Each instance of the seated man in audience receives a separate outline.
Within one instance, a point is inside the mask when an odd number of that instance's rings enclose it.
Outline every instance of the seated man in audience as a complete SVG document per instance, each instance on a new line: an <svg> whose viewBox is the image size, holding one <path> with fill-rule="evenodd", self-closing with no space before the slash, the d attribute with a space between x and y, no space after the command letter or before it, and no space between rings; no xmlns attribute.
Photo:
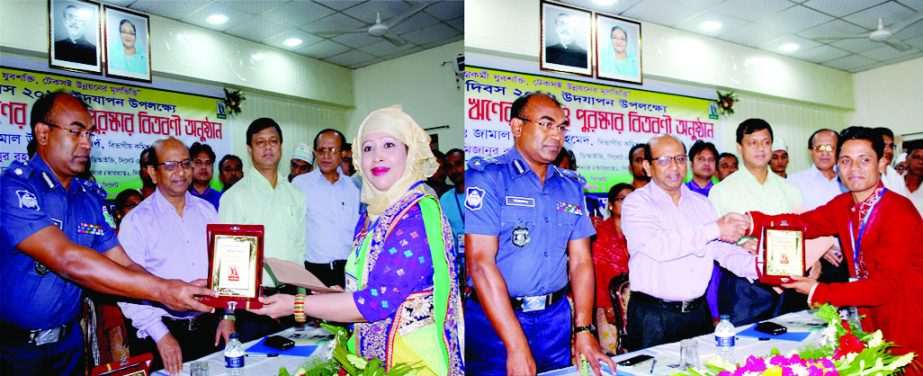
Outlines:
<svg viewBox="0 0 923 376"><path fill-rule="evenodd" d="M812 210L828 202L847 189L841 183L835 171L838 136L837 132L829 129L820 129L812 134L808 142L808 152L813 162L812 166L805 170L792 175L788 180L797 186L802 195L802 201L806 210ZM833 247L827 251L821 261L822 269L820 281L825 282L846 282L848 278L848 270L843 262L843 256L838 241Z"/></svg>
<svg viewBox="0 0 923 376"><path fill-rule="evenodd" d="M223 157L219 163L219 180L221 181L223 188L222 192L226 192L236 183L243 178L243 166L242 161L237 155L229 154Z"/></svg>
<svg viewBox="0 0 923 376"><path fill-rule="evenodd" d="M629 171L632 175L632 179L631 183L634 188L638 189L646 185L651 179L643 168L642 166L645 158L645 144L636 144L631 147L629 151Z"/></svg>
<svg viewBox="0 0 923 376"><path fill-rule="evenodd" d="M822 283L802 277L791 277L792 281L782 285L808 295L807 302L811 304L829 303L838 306L857 306L863 330L870 332L880 329L885 339L897 345L892 349L895 354L914 352L918 355L912 364L905 368L905 375L923 375L923 361L919 355L923 353L923 312L920 308L923 304L923 220L907 199L885 188L880 181L880 170L883 166L883 140L874 130L863 127L850 127L842 131L838 143L838 163L839 175L850 192L841 194L828 203L812 211L799 215L788 214L772 216L757 212L750 213L752 220L751 234L759 234L769 223L784 220L795 225L806 225L806 237L838 235L842 241L851 279L848 283Z"/></svg>
<svg viewBox="0 0 923 376"><path fill-rule="evenodd" d="M270 118L258 118L247 127L245 138L252 165L245 176L233 188L222 195L219 216L220 223L230 224L258 224L264 226L264 257L271 257L289 261L300 265L305 259L305 217L306 207L304 194L284 178L279 176L278 168L282 155L281 149L283 140L281 126ZM282 323L268 317L238 309L237 329L243 343L283 329L293 324L292 319ZM279 289L268 272L264 270L262 278L264 296L269 296L281 291L294 295L298 292L292 285Z"/></svg>
<svg viewBox="0 0 923 376"><path fill-rule="evenodd" d="M688 189L682 182L686 174L686 148L674 135L656 136L647 144L643 166L653 182L627 196L622 206L622 228L628 245L631 292L628 308L628 331L624 346L633 351L704 334L712 330L712 318L704 295L716 261L736 275L752 279L757 277L755 257L745 250L733 244L748 228L748 219L741 214L729 213L719 218L714 207L707 198Z"/></svg>
<svg viewBox="0 0 923 376"><path fill-rule="evenodd" d="M186 189L192 179L192 168L188 150L181 141L171 137L153 143L152 163L147 169L157 188L150 198L144 201L124 218L118 237L129 257L139 265L158 277L183 280L188 282L207 278L208 262L206 225L218 222L217 211L210 203L193 195ZM137 338L130 338L135 353L153 352L155 356L154 370L162 367L171 374L179 374L183 362L201 357L215 351L219 339L227 340L234 327L232 320L223 320L218 326L215 314L201 314L197 312L178 312L147 304L119 303L123 313L137 331Z"/></svg>
<svg viewBox="0 0 923 376"><path fill-rule="evenodd" d="M723 181L726 177L737 171L739 167L739 162L737 157L733 154L725 152L720 154L718 158L718 165L717 170L715 176L719 182Z"/></svg>
<svg viewBox="0 0 923 376"><path fill-rule="evenodd" d="M309 173L314 169L313 162L314 164L314 155L308 147L307 143L297 143L292 152L292 157L290 161L290 173L288 176L288 181L292 182L297 176Z"/></svg>
<svg viewBox="0 0 923 376"><path fill-rule="evenodd" d="M194 196L205 200L213 205L217 211L221 200L220 199L222 193L214 189L210 185L214 172L213 168L216 156L210 145L196 142L189 148L189 153L191 157L193 168L192 182L189 188L190 193Z"/></svg>

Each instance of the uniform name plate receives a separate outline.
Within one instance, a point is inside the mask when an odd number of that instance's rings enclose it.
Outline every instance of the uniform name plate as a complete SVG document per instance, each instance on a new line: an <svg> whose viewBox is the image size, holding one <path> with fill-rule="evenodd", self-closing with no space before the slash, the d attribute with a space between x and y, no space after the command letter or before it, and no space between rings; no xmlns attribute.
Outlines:
<svg viewBox="0 0 923 376"><path fill-rule="evenodd" d="M215 308L245 309L258 308L262 306L258 299L262 294L261 283L263 264L263 249L264 229L262 225L245 225L209 224L207 228L209 259L208 288L217 291L217 296L202 297L202 302Z"/></svg>

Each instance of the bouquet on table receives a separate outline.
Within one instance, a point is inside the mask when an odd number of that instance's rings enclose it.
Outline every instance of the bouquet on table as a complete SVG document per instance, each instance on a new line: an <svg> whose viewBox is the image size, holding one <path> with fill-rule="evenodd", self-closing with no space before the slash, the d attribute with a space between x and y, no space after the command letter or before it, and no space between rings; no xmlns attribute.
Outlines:
<svg viewBox="0 0 923 376"><path fill-rule="evenodd" d="M840 318L836 308L828 304L821 305L815 316L827 322L827 327L823 331L819 346L813 345L782 355L775 348L769 356L749 356L744 364L731 364L714 357L706 362L706 370L691 369L676 373L672 376L747 376L754 375L777 376L790 376L889 375L895 374L903 367L909 364L915 355L910 353L899 356L893 355L889 350L894 344L883 340L881 330L866 334L857 324Z"/></svg>
<svg viewBox="0 0 923 376"><path fill-rule="evenodd" d="M416 374L416 368L406 364L397 364L386 372L384 363L379 357L368 359L350 353L347 346L349 332L344 328L321 323L321 326L335 334L334 343L330 356L310 360L292 374L285 368L280 368L278 376L329 376L333 375L366 376L411 376Z"/></svg>

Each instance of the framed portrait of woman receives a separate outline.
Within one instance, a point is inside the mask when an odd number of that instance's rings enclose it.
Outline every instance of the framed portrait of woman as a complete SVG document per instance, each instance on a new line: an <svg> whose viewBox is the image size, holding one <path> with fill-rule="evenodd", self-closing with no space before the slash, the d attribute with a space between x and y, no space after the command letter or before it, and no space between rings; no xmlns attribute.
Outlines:
<svg viewBox="0 0 923 376"><path fill-rule="evenodd" d="M643 74L642 70L641 41L641 23L634 21L605 15L597 13L595 22L596 28L596 74L597 78L614 80L642 84Z"/></svg>
<svg viewBox="0 0 923 376"><path fill-rule="evenodd" d="M151 71L149 18L147 15L105 5L105 42L106 72L108 76L151 82Z"/></svg>
<svg viewBox="0 0 923 376"><path fill-rule="evenodd" d="M592 76L592 19L590 11L555 3L543 2L541 3L540 64L541 70L550 70Z"/></svg>
<svg viewBox="0 0 923 376"><path fill-rule="evenodd" d="M83 72L96 73L101 73L102 61L101 56L100 5L94 2L81 0L49 0L49 63L51 67Z"/></svg>

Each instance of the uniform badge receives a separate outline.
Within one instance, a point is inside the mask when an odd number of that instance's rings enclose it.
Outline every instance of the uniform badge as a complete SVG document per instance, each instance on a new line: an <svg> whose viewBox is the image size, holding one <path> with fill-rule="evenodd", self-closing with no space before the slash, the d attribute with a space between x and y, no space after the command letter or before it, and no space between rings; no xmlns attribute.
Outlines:
<svg viewBox="0 0 923 376"><path fill-rule="evenodd" d="M557 210L559 211L563 211L569 213L578 215L582 215L583 213L580 206L579 206L572 204L566 203L562 201L557 204Z"/></svg>
<svg viewBox="0 0 923 376"><path fill-rule="evenodd" d="M485 194L485 190L477 187L466 187L466 193L465 206L471 210L478 210L482 208L483 202L483 198Z"/></svg>
<svg viewBox="0 0 923 376"><path fill-rule="evenodd" d="M78 226L77 232L80 234L87 234L101 236L104 234L102 227L94 224L80 223Z"/></svg>
<svg viewBox="0 0 923 376"><path fill-rule="evenodd" d="M116 224L113 218L107 209L106 206L102 206L102 213L105 220L108 225L112 228L116 228Z"/></svg>
<svg viewBox="0 0 923 376"><path fill-rule="evenodd" d="M518 226L513 230L511 239L512 243L518 247L523 247L529 243L530 239L530 234L528 228Z"/></svg>
<svg viewBox="0 0 923 376"><path fill-rule="evenodd" d="M17 190L16 193L19 199L19 207L26 209L33 209L37 211L40 209L37 198L32 192L25 190Z"/></svg>
<svg viewBox="0 0 923 376"><path fill-rule="evenodd" d="M46 275L49 271L49 269L44 265L36 261L34 266L34 270L38 275L42 276Z"/></svg>

